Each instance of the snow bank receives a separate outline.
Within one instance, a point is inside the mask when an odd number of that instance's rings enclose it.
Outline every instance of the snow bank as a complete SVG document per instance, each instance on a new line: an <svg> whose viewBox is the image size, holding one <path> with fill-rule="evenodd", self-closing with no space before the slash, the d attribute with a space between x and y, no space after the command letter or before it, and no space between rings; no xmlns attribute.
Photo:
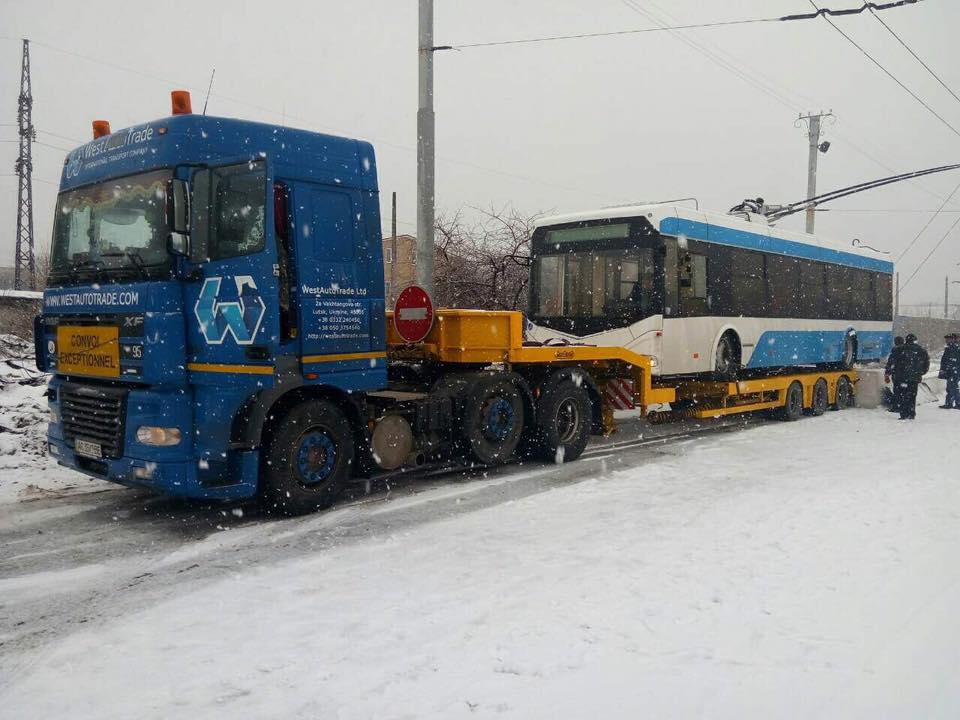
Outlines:
<svg viewBox="0 0 960 720"><path fill-rule="evenodd" d="M0 704L11 717L266 718L592 718L897 717L952 718L960 716L960 626L955 617L960 598L960 488L956 468L960 413L925 405L911 423L882 411L853 410L787 424L771 424L665 449L664 458L632 470L607 474L585 464L582 484L345 546L313 558L250 571L73 636L24 661L0 692Z"/></svg>
<svg viewBox="0 0 960 720"><path fill-rule="evenodd" d="M37 370L34 361L32 344L13 335L0 335L0 503L24 500L56 494L73 493L116 487L58 466L46 452L46 435L49 416L45 394L47 377Z"/></svg>

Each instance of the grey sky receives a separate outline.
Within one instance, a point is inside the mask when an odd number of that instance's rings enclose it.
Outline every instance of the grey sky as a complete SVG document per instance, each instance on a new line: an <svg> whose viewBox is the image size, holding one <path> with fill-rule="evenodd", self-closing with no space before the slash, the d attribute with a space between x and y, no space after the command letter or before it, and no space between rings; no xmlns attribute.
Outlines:
<svg viewBox="0 0 960 720"><path fill-rule="evenodd" d="M777 202L799 200L805 192L806 138L793 124L799 112L833 109L838 120L825 131L833 147L821 158L818 190L827 190L885 174L960 161L960 140L823 21L750 25L681 33L716 56L707 58L668 32L438 53L435 74L437 125L437 210L510 203L523 212L580 210L627 201L697 196L702 207L724 210L749 195ZM34 123L44 144L34 147L37 244L46 246L64 151L89 138L91 119L109 119L114 130L169 114L169 89L192 89L195 109L200 110L212 66L218 70L208 113L291 125L369 139L377 148L384 222L389 222L389 191L398 191L400 231L415 230L416 0L355 0L351 2L15 2L0 1L0 140L14 140L21 37L33 39ZM674 24L779 15L810 10L806 0L598 0L436 1L436 43L447 44L653 26L643 9ZM852 212L818 213L818 233L846 242L855 237L897 255L914 237L935 210L960 181L958 172L851 197L828 207ZM884 19L960 95L960 2L927 0L917 5L885 12ZM958 129L960 105L869 14L835 21ZM960 226L903 292L903 303L942 300L943 276L960 276ZM17 187L11 174L17 144L0 142L0 264L12 264ZM904 281L960 215L960 191L955 202L935 220L899 266ZM135 74L81 59L68 52L139 71ZM831 8L860 5L852 0L833 0ZM783 224L801 230L801 215ZM754 78L748 83L728 67Z"/></svg>

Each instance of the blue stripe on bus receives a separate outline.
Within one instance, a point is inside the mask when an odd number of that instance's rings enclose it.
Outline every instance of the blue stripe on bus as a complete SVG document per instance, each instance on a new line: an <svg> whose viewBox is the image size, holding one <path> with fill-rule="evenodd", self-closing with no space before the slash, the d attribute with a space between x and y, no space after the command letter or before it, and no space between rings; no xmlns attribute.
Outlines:
<svg viewBox="0 0 960 720"><path fill-rule="evenodd" d="M669 217L660 221L660 232L672 236L681 235L691 239L776 254L803 258L891 274L894 270L894 263L823 247L700 222L673 217Z"/></svg>
<svg viewBox="0 0 960 720"><path fill-rule="evenodd" d="M839 362L842 358L847 331L839 330L811 331L767 331L761 334L746 368L776 367ZM878 360L888 355L892 345L892 332L880 331L859 331L857 335L857 361Z"/></svg>

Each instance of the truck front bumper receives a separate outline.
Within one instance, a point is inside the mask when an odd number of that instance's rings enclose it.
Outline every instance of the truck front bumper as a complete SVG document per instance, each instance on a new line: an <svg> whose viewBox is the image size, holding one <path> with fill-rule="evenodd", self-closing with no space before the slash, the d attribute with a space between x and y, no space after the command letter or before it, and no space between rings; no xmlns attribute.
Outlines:
<svg viewBox="0 0 960 720"><path fill-rule="evenodd" d="M242 500L254 496L257 491L258 450L236 451L230 465L229 481L212 476L206 463L194 461L153 461L129 457L93 459L80 456L63 439L55 437L51 431L48 435L48 450L59 464L89 476L131 487L142 488L169 495L189 498L227 500Z"/></svg>

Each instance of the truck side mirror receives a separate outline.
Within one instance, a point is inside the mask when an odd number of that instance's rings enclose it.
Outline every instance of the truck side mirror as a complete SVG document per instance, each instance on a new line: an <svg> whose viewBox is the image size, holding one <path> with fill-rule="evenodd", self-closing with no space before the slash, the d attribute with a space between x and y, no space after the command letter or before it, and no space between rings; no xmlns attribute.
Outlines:
<svg viewBox="0 0 960 720"><path fill-rule="evenodd" d="M168 241L168 249L172 254L186 256L190 253L189 224L189 197L187 183L180 179L172 179L168 182L167 193L168 218L171 231Z"/></svg>
<svg viewBox="0 0 960 720"><path fill-rule="evenodd" d="M189 233L189 195L186 181L178 179L171 179L168 185L168 207L170 228L172 232L185 234Z"/></svg>

